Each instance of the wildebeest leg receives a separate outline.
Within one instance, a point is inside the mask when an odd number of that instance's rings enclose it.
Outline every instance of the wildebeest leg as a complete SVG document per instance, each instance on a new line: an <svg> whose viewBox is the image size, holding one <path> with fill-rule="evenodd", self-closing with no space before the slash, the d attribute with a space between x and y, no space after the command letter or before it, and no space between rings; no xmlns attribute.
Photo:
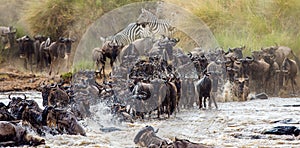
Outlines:
<svg viewBox="0 0 300 148"><path fill-rule="evenodd" d="M199 109L202 109L202 95L199 95Z"/></svg>
<svg viewBox="0 0 300 148"><path fill-rule="evenodd" d="M279 90L282 88L283 84L283 79L284 75L283 77L283 72L280 72L279 75Z"/></svg>
<svg viewBox="0 0 300 148"><path fill-rule="evenodd" d="M293 91L293 95L295 95L295 88L294 88L296 84L296 82L294 78L291 78L291 83Z"/></svg>
<svg viewBox="0 0 300 148"><path fill-rule="evenodd" d="M33 74L32 66L33 64L33 54L29 54L28 60L29 58L30 69Z"/></svg>
<svg viewBox="0 0 300 148"><path fill-rule="evenodd" d="M27 64L28 58L25 58L24 61L24 67L27 71Z"/></svg>
<svg viewBox="0 0 300 148"><path fill-rule="evenodd" d="M214 103L216 108L218 108L216 103L215 98L217 93L216 92L212 92L211 96L209 100L209 109L211 109L211 104L213 100Z"/></svg>
<svg viewBox="0 0 300 148"><path fill-rule="evenodd" d="M203 97L203 104L205 110L206 108L206 99L209 97Z"/></svg>
<svg viewBox="0 0 300 148"><path fill-rule="evenodd" d="M214 96L212 99L216 108L217 110L218 108L216 101Z"/></svg>
<svg viewBox="0 0 300 148"><path fill-rule="evenodd" d="M52 66L54 61L52 61L52 63L50 65L49 75L51 76L52 70Z"/></svg>

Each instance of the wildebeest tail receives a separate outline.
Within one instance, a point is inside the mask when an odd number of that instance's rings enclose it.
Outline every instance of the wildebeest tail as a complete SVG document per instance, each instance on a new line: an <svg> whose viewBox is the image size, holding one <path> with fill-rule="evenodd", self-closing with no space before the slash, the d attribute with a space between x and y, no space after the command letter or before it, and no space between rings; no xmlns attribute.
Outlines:
<svg viewBox="0 0 300 148"><path fill-rule="evenodd" d="M294 57L299 70L300 70L300 62L299 58L295 55L293 51L291 51L291 52Z"/></svg>

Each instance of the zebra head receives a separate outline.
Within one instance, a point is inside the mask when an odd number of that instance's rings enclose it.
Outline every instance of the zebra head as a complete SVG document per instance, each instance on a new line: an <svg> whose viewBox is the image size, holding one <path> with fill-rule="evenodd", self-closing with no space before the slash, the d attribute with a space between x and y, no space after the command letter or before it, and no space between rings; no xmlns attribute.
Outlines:
<svg viewBox="0 0 300 148"><path fill-rule="evenodd" d="M137 20L137 24L141 24L148 23L154 20L157 20L158 18L157 16L150 12L150 11L143 8L141 10L142 12L139 16Z"/></svg>

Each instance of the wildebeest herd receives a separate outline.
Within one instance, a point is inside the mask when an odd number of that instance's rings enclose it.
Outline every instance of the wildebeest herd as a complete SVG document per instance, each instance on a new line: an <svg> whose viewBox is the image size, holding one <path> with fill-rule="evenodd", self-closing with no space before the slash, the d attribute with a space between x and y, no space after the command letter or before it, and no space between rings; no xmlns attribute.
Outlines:
<svg viewBox="0 0 300 148"><path fill-rule="evenodd" d="M66 63L68 69L69 64L69 60L62 60L66 57L69 57L71 52L72 44L75 40L75 39L68 37L69 38L64 37L60 37L54 41L48 37L41 35L35 35L32 39L29 35L25 35L17 39L16 38L16 32L17 30L13 27L8 27L0 26L1 36L1 44L3 47L2 51L9 45L11 52L14 47L18 48L18 52L20 56L20 58L24 59L24 67L27 71L28 65L30 66L29 70L33 73L33 64L36 68L35 72L42 72L47 67L50 76L52 73L59 74L61 63Z"/></svg>
<svg viewBox="0 0 300 148"><path fill-rule="evenodd" d="M111 113L118 117L118 119L133 122L137 119L151 118L151 115L156 114L158 118L169 117L184 108L188 109L197 106L201 109L207 109L206 100L209 99L208 108L213 103L218 110L217 100L220 94L228 90L233 94L227 98L235 98L239 101L247 101L250 91L259 94L264 93L276 96L278 91L284 89L288 91L287 83L291 82L292 94L296 94L296 76L298 72L299 60L289 47L279 46L264 47L248 56L244 56L245 46L230 48L226 51L221 48L207 50L197 47L186 53L180 48L176 46L180 39L171 36L176 29L166 20L160 19L146 9L142 9L142 13L138 18L137 22L129 24L125 29L110 37L106 37L101 47L96 47L92 52L92 59L95 64L95 71L80 71L73 74L72 82L61 81L56 83L41 83L41 89L44 109L40 108L35 101L25 98L8 96L11 102L7 105L1 103L1 109L0 136L9 135L7 139L2 140L0 145L39 144L46 142L41 137L28 139L23 133L16 141L15 134L22 131L18 121L22 120L31 129L43 137L46 133L54 134L75 134L86 135L83 128L77 121L93 115L90 109L92 104L103 103L111 108ZM50 66L49 75L53 72L54 64L62 59L70 52L73 39L60 37L57 41L51 43L50 38L36 35L34 40L27 36L17 39L22 56L32 65L32 57L36 58L37 69L41 70L45 67ZM163 147L184 147L188 145L194 147L203 147L205 146L185 140L176 139L173 143L167 143L155 135L153 127L146 127L134 138L134 142L142 146ZM109 57L112 70L109 75L105 73L105 62ZM4 131L2 127L10 127L10 133ZM96 79L99 73L101 79L101 83Z"/></svg>

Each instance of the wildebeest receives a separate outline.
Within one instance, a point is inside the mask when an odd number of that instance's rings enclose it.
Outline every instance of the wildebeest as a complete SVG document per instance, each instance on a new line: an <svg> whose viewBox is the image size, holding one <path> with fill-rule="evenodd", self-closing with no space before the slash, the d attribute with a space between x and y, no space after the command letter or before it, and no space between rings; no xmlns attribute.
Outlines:
<svg viewBox="0 0 300 148"><path fill-rule="evenodd" d="M255 89L256 93L260 93L260 91L265 91L267 87L266 88L267 83L266 82L270 68L270 64L267 63L263 58L259 59L255 58L257 57L253 57L249 59L250 61L249 68L245 68L250 71L250 76L251 84L253 84Z"/></svg>
<svg viewBox="0 0 300 148"><path fill-rule="evenodd" d="M11 26L10 27L0 26L0 30L1 40L3 48L4 49L6 48L4 47L8 44L6 43L9 43L11 49L14 46L15 36L17 30Z"/></svg>
<svg viewBox="0 0 300 148"><path fill-rule="evenodd" d="M74 135L81 134L79 135L85 136L86 134L84 130L79 124L75 116L72 112L65 110L66 109L55 108L51 106L44 108L47 109L46 113L47 114L43 116L46 116L47 122L47 126L49 126L51 128L56 127L57 131L62 134L64 133Z"/></svg>
<svg viewBox="0 0 300 148"><path fill-rule="evenodd" d="M233 86L233 90L234 94L239 100L240 101L247 101L247 98L250 92L250 91L247 85L248 78L235 78L235 82Z"/></svg>
<svg viewBox="0 0 300 148"><path fill-rule="evenodd" d="M174 141L170 144L168 144L167 148L210 148L210 146L207 146L199 143L195 143L190 141L186 139L180 139L175 137L175 141Z"/></svg>
<svg viewBox="0 0 300 148"><path fill-rule="evenodd" d="M165 141L164 139L157 136L156 134L158 131L158 129L157 128L156 132L152 126L147 126L143 128L136 134L136 135L134 139L134 143L142 147L155 148L196 148L208 148L210 147L199 143L195 143L190 141L186 139L180 139L175 137L175 141L168 143L166 139Z"/></svg>
<svg viewBox="0 0 300 148"><path fill-rule="evenodd" d="M206 69L208 64L208 60L206 56L204 54L202 55L197 55L190 57L198 73L198 77L200 78L205 72L206 74L207 69Z"/></svg>
<svg viewBox="0 0 300 148"><path fill-rule="evenodd" d="M245 50L246 46L241 46L243 47L229 48L228 50L225 54L225 57L234 57L238 59L239 59L243 58L243 54L242 51Z"/></svg>
<svg viewBox="0 0 300 148"><path fill-rule="evenodd" d="M20 103L26 101L27 98L25 94L22 94L24 98L22 98L19 96L15 97L11 97L12 94L11 93L8 97L8 98L10 101L8 105L7 106L10 110L11 115L16 119L21 119L22 111L20 114Z"/></svg>
<svg viewBox="0 0 300 148"><path fill-rule="evenodd" d="M262 51L273 56L274 56L275 60L279 66L280 67L282 67L282 64L285 58L292 58L292 56L298 65L299 63L298 68L300 68L300 61L296 55L294 53L291 48L285 46L281 46L275 45L277 46L272 46L264 48L261 48ZM284 74L280 73L279 78L279 88L281 88L283 84L283 75Z"/></svg>
<svg viewBox="0 0 300 148"><path fill-rule="evenodd" d="M153 56L158 55L163 57L163 60L168 61L173 59L173 48L179 41L179 39L172 38L166 37L163 36L163 38L159 40L154 43L152 48L150 50L148 54L150 55L148 56Z"/></svg>
<svg viewBox="0 0 300 148"><path fill-rule="evenodd" d="M206 107L206 98L210 99L209 100L209 107L211 107L211 100L213 100L216 108L217 108L217 105L215 100L213 99L215 98L211 98L210 93L211 93L212 85L211 79L209 78L209 74L207 73L205 73L203 77L199 80L196 82L195 87L197 94L198 92L199 98L199 109L202 109L202 98L203 100L203 105L205 109Z"/></svg>
<svg viewBox="0 0 300 148"><path fill-rule="evenodd" d="M34 36L34 45L35 61L37 69L37 71L40 67L41 69L41 65L40 65L42 61L40 60L43 60L41 54L40 47L41 43L47 40L47 38L45 36L41 35L38 35Z"/></svg>
<svg viewBox="0 0 300 148"><path fill-rule="evenodd" d="M8 110L10 108L4 104L5 103L0 102L0 121L10 121L15 120L15 119Z"/></svg>
<svg viewBox="0 0 300 148"><path fill-rule="evenodd" d="M160 147L164 145L167 145L167 141L155 135L157 134L154 134L158 132L158 129L156 132L152 126L146 126L137 133L134 139L134 143L140 145L138 146L146 147L153 146Z"/></svg>
<svg viewBox="0 0 300 148"><path fill-rule="evenodd" d="M20 58L24 58L25 59L24 64L25 69L27 69L27 63L29 63L31 72L33 72L32 69L33 61L34 49L35 51L34 46L34 41L27 35L17 39L17 42L19 46L20 56Z"/></svg>
<svg viewBox="0 0 300 148"><path fill-rule="evenodd" d="M39 52L39 57L40 61L37 66L40 71L43 71L43 68L48 67L50 65L51 61L49 50L49 47L51 43L51 40L49 36L45 41L41 42Z"/></svg>
<svg viewBox="0 0 300 148"><path fill-rule="evenodd" d="M51 43L51 44L48 49L49 50L51 62L50 67L49 75L51 75L52 72L55 65L57 66L57 70L56 74L58 74L60 69L62 65L62 64L58 62L65 62L61 60L63 60L68 53L69 55L71 51L71 47L73 40L72 40L68 38L61 37L55 42ZM68 62L67 60L66 62Z"/></svg>
<svg viewBox="0 0 300 148"><path fill-rule="evenodd" d="M0 146L13 146L28 145L35 146L43 144L45 144L45 140L43 138L29 134L26 130L26 129L18 125L5 121L0 121Z"/></svg>
<svg viewBox="0 0 300 148"><path fill-rule="evenodd" d="M29 123L36 132L40 135L44 135L44 132L42 132L42 126L47 124L44 124L46 119L44 117L44 120L42 115L43 110L34 108L30 106L27 102L22 102L19 106L19 113L21 113L21 117L22 121L25 121Z"/></svg>
<svg viewBox="0 0 300 148"><path fill-rule="evenodd" d="M295 90L294 86L298 85L296 83L296 76L298 72L296 61L292 60L288 58L285 58L282 64L282 70L285 76L286 85L287 85L289 80L291 81L291 85L293 90L293 94L295 94Z"/></svg>
<svg viewBox="0 0 300 148"><path fill-rule="evenodd" d="M105 71L104 67L105 69L104 53L101 49L102 48L94 48L92 52L92 57L95 64L95 69L96 73L99 72L101 78L102 77L102 73L104 78L105 76Z"/></svg>
<svg viewBox="0 0 300 148"><path fill-rule="evenodd" d="M215 61L211 61L207 66L207 72L210 73L211 77L212 84L211 97L215 100L217 96L217 94L220 88L219 87L220 82L222 74L222 69L221 65L217 64Z"/></svg>
<svg viewBox="0 0 300 148"><path fill-rule="evenodd" d="M166 81L168 82L165 82L165 84L167 88L166 92L166 96L163 100L162 105L162 107L166 107L166 111L168 115L168 119L169 118L171 114L175 111L176 107L179 111L179 108L177 108L178 103L179 105L179 100L180 94L177 93L178 91L179 86L175 86L180 84L173 82ZM163 90L158 90L161 91Z"/></svg>
<svg viewBox="0 0 300 148"><path fill-rule="evenodd" d="M51 89L49 93L48 100L48 102L47 100L49 106L66 107L70 102L70 98L68 94L63 90L57 86L57 87Z"/></svg>
<svg viewBox="0 0 300 148"><path fill-rule="evenodd" d="M40 87L41 93L42 91L43 106L50 106L65 107L69 105L70 103L70 97L68 93L57 84L49 84L47 85L43 82Z"/></svg>
<svg viewBox="0 0 300 148"><path fill-rule="evenodd" d="M123 45L119 45L111 44L111 42L109 41L105 41L101 48L101 49L104 54L103 55L103 61L105 62L107 57L108 58L110 59L110 65L112 69L114 63L115 62L117 57L120 53L122 49L125 46Z"/></svg>

